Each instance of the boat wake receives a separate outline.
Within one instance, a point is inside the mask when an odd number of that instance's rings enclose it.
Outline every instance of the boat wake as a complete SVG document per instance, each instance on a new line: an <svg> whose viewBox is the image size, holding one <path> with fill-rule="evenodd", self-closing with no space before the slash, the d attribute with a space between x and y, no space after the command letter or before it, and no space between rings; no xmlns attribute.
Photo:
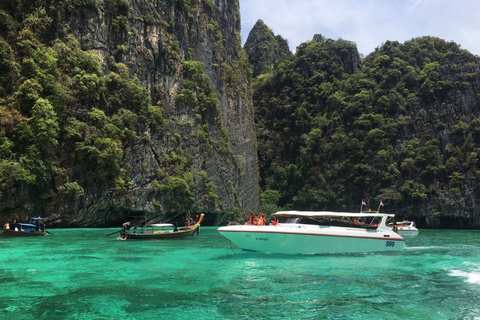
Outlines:
<svg viewBox="0 0 480 320"><path fill-rule="evenodd" d="M458 270L453 270L451 271L450 271L449 275L456 277L461 277L466 279L464 280L468 283L475 284L480 284L480 272L470 272Z"/></svg>
<svg viewBox="0 0 480 320"><path fill-rule="evenodd" d="M406 246L404 250L424 250L441 249L448 249L448 248L440 246Z"/></svg>

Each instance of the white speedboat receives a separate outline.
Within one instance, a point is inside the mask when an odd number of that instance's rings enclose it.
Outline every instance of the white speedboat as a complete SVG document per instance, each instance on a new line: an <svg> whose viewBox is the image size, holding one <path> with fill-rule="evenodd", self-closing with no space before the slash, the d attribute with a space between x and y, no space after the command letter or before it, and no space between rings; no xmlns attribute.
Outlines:
<svg viewBox="0 0 480 320"><path fill-rule="evenodd" d="M404 249L405 243L403 238L387 226L394 219L394 214L374 213L347 213L322 211L318 212L308 211L282 211L273 214L272 218L278 223L274 225L234 225L221 227L217 230L224 236L240 248L247 251L254 251L287 254L314 254L337 253L359 253L389 251L398 251Z"/></svg>
<svg viewBox="0 0 480 320"><path fill-rule="evenodd" d="M416 229L415 222L411 221L403 220L405 221L397 222L395 223L396 231L399 235L404 236L414 236L418 235L419 231L417 227Z"/></svg>

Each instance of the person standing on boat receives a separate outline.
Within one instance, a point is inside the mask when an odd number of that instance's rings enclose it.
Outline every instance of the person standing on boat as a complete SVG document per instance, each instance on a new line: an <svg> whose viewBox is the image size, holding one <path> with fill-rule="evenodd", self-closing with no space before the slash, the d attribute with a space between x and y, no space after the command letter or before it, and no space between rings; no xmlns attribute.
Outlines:
<svg viewBox="0 0 480 320"><path fill-rule="evenodd" d="M188 211L187 216L187 221L186 225L189 226L190 226L191 219L191 215L190 211Z"/></svg>
<svg viewBox="0 0 480 320"><path fill-rule="evenodd" d="M127 237L127 231L129 230L130 226L130 222L125 222L127 223L123 223L122 227L123 227L120 233L122 238L122 239L126 239Z"/></svg>
<svg viewBox="0 0 480 320"><path fill-rule="evenodd" d="M40 221L38 220L36 220L35 229L36 232L39 232L40 230Z"/></svg>

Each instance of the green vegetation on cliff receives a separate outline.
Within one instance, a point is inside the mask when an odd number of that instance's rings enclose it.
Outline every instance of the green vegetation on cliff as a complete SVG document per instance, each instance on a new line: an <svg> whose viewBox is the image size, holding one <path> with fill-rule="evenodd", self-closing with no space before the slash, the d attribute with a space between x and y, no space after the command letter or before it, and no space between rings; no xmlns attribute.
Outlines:
<svg viewBox="0 0 480 320"><path fill-rule="evenodd" d="M15 32L15 41L0 41L1 67L2 71L0 105L0 131L2 151L0 162L0 180L11 187L25 182L34 199L47 199L58 193L82 195L83 191L81 185L89 181L107 185L117 191L124 190L129 181L122 161L124 144L136 135L135 127L141 116L153 126L161 126L163 122L161 109L151 105L148 91L135 79L129 78L128 69L124 64L114 64L106 76L102 75L101 67L97 54L81 50L78 41L70 35L64 39L57 39L49 45L42 43L32 28L40 23L38 10L25 17L23 26ZM60 161L67 155L76 164L72 167Z"/></svg>
<svg viewBox="0 0 480 320"><path fill-rule="evenodd" d="M254 153L253 120L248 64L240 46L238 1L228 2L218 8L212 0L193 1L69 0L58 2L47 0L8 0L0 3L0 215L5 219L42 215L54 226L92 226L117 224L130 215L146 214L159 219L175 219L186 212L211 212L206 223L223 223L233 215L258 211L258 177ZM248 120L239 122L245 116Z"/></svg>
<svg viewBox="0 0 480 320"><path fill-rule="evenodd" d="M357 210L361 199L366 199L374 210L382 198L391 211L435 225L435 220L444 215L443 223L452 223L456 218L457 225L474 225L475 221L467 219L477 215L471 195L478 194L480 141L478 137L479 116L477 92L480 60L454 43L431 37L413 39L402 44L388 41L361 61L354 44L343 40L336 41L317 36L314 40L298 47L294 58L278 62L272 72L256 77L254 98L258 136L263 210L277 206L317 210ZM459 214L452 203L462 203Z"/></svg>

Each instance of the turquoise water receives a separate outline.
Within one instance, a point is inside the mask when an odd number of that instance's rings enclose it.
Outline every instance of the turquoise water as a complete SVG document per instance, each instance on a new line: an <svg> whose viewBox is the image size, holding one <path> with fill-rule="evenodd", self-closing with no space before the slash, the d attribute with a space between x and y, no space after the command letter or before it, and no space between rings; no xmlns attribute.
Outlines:
<svg viewBox="0 0 480 320"><path fill-rule="evenodd" d="M243 252L219 234L214 227L202 227L199 236L186 239L138 241L116 241L116 236L102 237L116 229L51 229L52 235L39 238L12 238L0 237L1 256L0 261L0 319L480 319L480 231L421 230L418 236L407 239L408 248L401 252L385 254L290 256Z"/></svg>

